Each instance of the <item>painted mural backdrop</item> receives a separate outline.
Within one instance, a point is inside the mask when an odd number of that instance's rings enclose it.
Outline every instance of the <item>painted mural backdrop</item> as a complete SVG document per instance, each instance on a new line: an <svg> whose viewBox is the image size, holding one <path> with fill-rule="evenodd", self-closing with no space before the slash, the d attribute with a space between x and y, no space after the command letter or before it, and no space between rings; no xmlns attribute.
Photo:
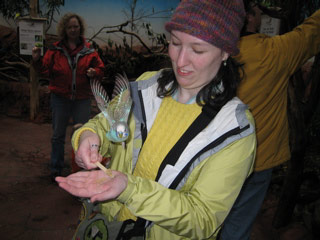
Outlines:
<svg viewBox="0 0 320 240"><path fill-rule="evenodd" d="M108 39L112 39L114 41L122 41L123 37L121 33L108 34L104 33L112 26L117 26L133 19L135 26L127 25L126 30L138 33L142 38L148 42L148 38L145 33L147 29L142 27L149 23L155 33L163 33L167 34L164 28L164 23L169 20L172 13L178 4L180 0L135 0L137 1L129 0L65 0L64 6L60 8L60 14L55 16L55 20L58 21L60 16L61 16L67 12L74 12L80 15L85 19L87 26L86 37L89 38L95 36L94 40L98 43L101 44L107 43ZM56 26L53 24L48 33L55 33ZM134 40L134 44L136 44L137 40ZM97 34L102 29L101 33Z"/></svg>

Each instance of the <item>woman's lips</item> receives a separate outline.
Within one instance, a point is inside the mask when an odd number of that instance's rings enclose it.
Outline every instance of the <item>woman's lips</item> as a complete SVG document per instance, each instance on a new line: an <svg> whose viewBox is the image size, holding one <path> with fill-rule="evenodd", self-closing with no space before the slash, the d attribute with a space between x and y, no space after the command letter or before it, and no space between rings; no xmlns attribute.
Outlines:
<svg viewBox="0 0 320 240"><path fill-rule="evenodd" d="M187 76L191 74L191 71L187 71L182 69L179 69L178 67L177 72L180 76Z"/></svg>

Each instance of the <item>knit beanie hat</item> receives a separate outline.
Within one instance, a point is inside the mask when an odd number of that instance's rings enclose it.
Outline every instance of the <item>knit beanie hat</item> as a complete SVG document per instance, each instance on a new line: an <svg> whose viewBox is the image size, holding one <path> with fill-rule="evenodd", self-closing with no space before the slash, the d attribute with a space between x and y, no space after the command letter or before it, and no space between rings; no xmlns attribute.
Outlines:
<svg viewBox="0 0 320 240"><path fill-rule="evenodd" d="M181 0L181 1L172 16L171 21L166 23L165 27L168 32L175 30L186 33L203 40L223 50L231 55L236 55L240 52L237 47L237 43L239 39L240 33L245 17L245 12L243 4L243 0Z"/></svg>

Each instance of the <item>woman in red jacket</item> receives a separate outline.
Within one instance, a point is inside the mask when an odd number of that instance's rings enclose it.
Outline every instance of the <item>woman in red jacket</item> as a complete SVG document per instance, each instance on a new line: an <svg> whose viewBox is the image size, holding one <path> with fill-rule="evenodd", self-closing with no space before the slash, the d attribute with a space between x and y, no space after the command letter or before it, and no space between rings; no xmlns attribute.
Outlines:
<svg viewBox="0 0 320 240"><path fill-rule="evenodd" d="M90 78L94 77L99 78L103 77L104 65L98 54L84 38L85 27L83 19L75 13L68 13L63 16L58 24L57 29L58 35L61 40L55 43L48 49L43 58L40 57L40 49L36 47L33 48L32 55L35 69L42 74L50 78L49 88L51 93L51 105L52 113L53 135L51 141L52 146L50 167L52 180L57 176L60 175L64 165L64 147L66 132L70 117L73 119L73 124L84 123L89 120L91 111L90 96L91 98Z"/></svg>

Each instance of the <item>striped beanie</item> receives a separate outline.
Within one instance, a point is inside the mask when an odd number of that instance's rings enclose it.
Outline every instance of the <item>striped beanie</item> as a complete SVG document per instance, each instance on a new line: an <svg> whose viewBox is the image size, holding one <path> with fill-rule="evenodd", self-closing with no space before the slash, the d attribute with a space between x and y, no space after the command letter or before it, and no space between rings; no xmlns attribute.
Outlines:
<svg viewBox="0 0 320 240"><path fill-rule="evenodd" d="M237 45L245 16L245 12L243 4L243 0L181 0L181 1L172 16L171 20L166 23L165 27L168 32L175 30L186 33L203 40L223 50L231 55L235 55L239 53Z"/></svg>

